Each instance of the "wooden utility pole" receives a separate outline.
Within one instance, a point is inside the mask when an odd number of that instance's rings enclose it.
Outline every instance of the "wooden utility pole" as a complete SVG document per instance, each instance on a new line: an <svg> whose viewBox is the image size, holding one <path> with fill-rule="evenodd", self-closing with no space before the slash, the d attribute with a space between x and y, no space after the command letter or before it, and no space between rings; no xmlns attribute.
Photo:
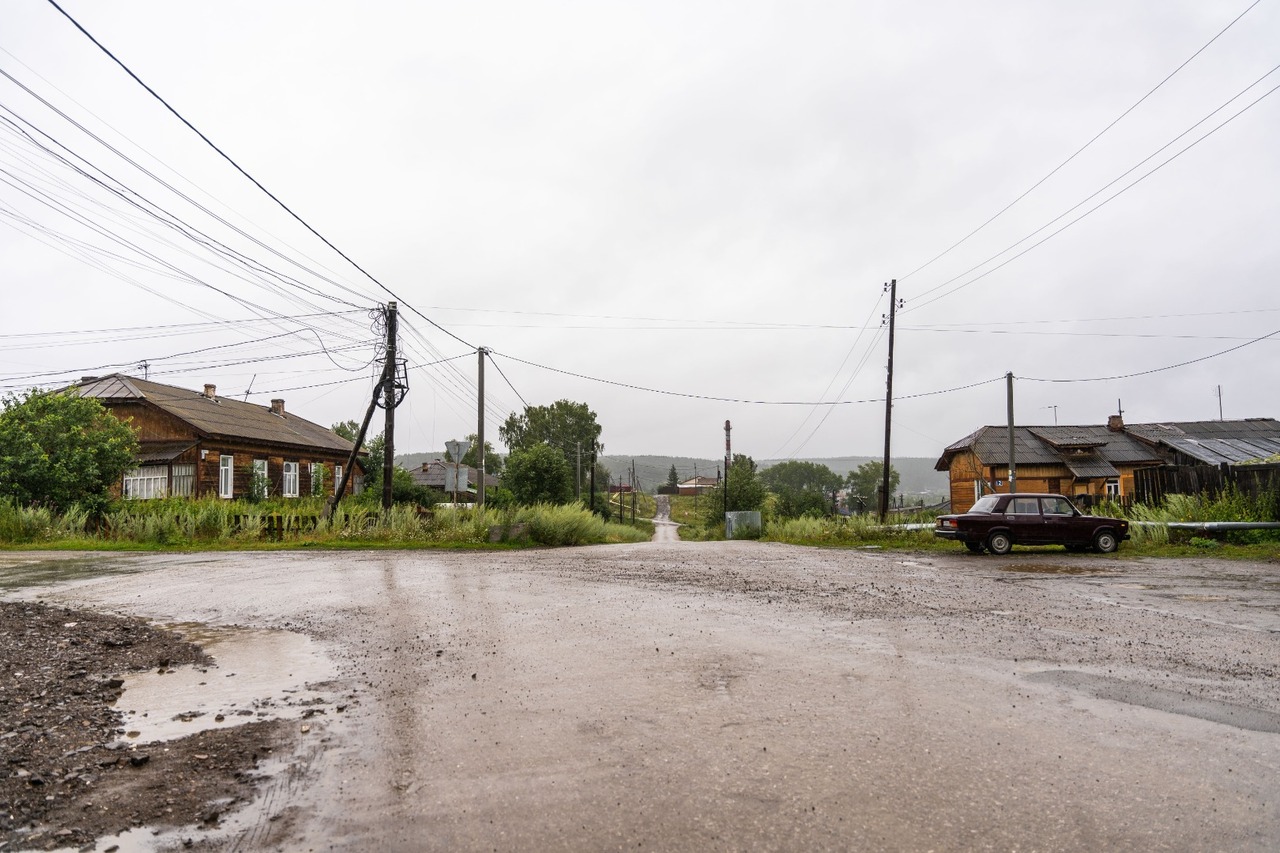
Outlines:
<svg viewBox="0 0 1280 853"><path fill-rule="evenodd" d="M389 415L395 404L396 364L393 357L395 329L394 325L389 319L388 328L388 358L384 361L382 373L374 387L370 402L354 442L352 450L343 469L343 476L335 484L333 496L327 501L321 515L324 520L330 520L345 492L354 470L359 452L363 445L371 420L381 398L388 406ZM387 460L393 459L390 442L387 443L387 456L384 460L384 477L389 485L391 476L387 474ZM393 317L396 303L390 302L386 309L389 317ZM391 390L389 399L386 392L389 386Z"/></svg>
<svg viewBox="0 0 1280 853"><path fill-rule="evenodd" d="M724 425L725 435L725 461L723 483L723 494L724 502L723 511L727 514L729 510L729 470L731 462L731 425L730 420L726 420Z"/></svg>
<svg viewBox="0 0 1280 853"><path fill-rule="evenodd" d="M896 309L898 305L896 294L896 278L884 287L890 294L890 308L887 320L889 329L888 336L887 385L886 397L884 453L880 502L880 523L886 522L891 498L890 494L892 402L893 396L893 362L894 354Z"/></svg>
<svg viewBox="0 0 1280 853"><path fill-rule="evenodd" d="M393 482L395 443L394 438L396 398L397 360L396 344L397 326L397 303L392 301L387 303L386 316L387 335L386 350L386 361L387 367L384 372L383 391L383 401L385 408L385 424L384 431L385 453L383 465L383 487L382 506L384 510L390 510L393 503Z"/></svg>
<svg viewBox="0 0 1280 853"><path fill-rule="evenodd" d="M1011 371L1006 374L1007 388L1007 416L1009 467L1009 493L1016 492L1015 426L1014 407L1013 375Z"/></svg>
<svg viewBox="0 0 1280 853"><path fill-rule="evenodd" d="M477 350L478 358L478 393L477 416L478 420L477 433L477 476L476 501L478 506L484 505L485 499L486 458L485 447L485 359L488 349L480 346Z"/></svg>

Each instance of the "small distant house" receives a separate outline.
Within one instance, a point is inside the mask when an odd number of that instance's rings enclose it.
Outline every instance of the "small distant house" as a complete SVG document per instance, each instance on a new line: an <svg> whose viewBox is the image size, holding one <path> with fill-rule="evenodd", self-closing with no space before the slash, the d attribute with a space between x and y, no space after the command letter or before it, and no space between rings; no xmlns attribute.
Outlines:
<svg viewBox="0 0 1280 853"><path fill-rule="evenodd" d="M720 484L718 478L701 475L677 484L678 495L700 495Z"/></svg>
<svg viewBox="0 0 1280 853"><path fill-rule="evenodd" d="M350 456L353 444L327 428L286 411L284 399L274 399L268 407L216 395L216 386L209 384L200 392L119 374L102 377L85 377L68 391L98 400L112 415L131 424L137 433L140 447L138 466L124 475L120 493L127 499L216 496L229 499L249 496L257 486L268 496L297 497L317 494L332 495ZM349 495L361 480L358 465L346 487Z"/></svg>
<svg viewBox="0 0 1280 853"><path fill-rule="evenodd" d="M459 465L440 459L423 462L421 468L410 472L412 478L415 484L432 488L442 492L452 497L455 491L455 481L459 499L474 500L477 492L478 476L478 469L465 465ZM485 491L495 490L498 486L499 478L493 474L485 473Z"/></svg>

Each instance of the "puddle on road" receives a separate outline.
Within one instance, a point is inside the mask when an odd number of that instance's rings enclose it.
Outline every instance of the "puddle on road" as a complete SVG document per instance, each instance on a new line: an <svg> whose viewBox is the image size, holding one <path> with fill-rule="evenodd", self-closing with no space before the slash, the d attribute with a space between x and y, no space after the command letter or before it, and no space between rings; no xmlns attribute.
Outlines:
<svg viewBox="0 0 1280 853"><path fill-rule="evenodd" d="M204 730L268 719L293 719L321 713L336 696L325 689L336 674L336 668L306 635L285 631L211 627L206 625L168 625L202 647L214 659L215 665L207 667L187 665L175 669L123 675L124 691L114 707L123 714L123 725L130 739L140 743L181 738Z"/></svg>
<svg viewBox="0 0 1280 853"><path fill-rule="evenodd" d="M1016 564L1001 566L1000 571L1026 573L1074 575L1095 575L1112 573L1110 568L1097 568L1082 566L1069 566L1050 564L1033 564Z"/></svg>
<svg viewBox="0 0 1280 853"><path fill-rule="evenodd" d="M1188 716L1245 730L1274 734L1280 734L1280 713L1254 708L1130 682L1122 679L1068 670L1047 670L1026 675L1029 681L1079 690L1100 699L1134 705L1160 711Z"/></svg>

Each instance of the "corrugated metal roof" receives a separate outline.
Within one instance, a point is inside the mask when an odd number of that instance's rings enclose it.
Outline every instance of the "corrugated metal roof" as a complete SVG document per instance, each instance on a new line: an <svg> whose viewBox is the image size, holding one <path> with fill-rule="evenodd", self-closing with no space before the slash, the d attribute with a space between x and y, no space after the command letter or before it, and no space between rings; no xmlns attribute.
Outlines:
<svg viewBox="0 0 1280 853"><path fill-rule="evenodd" d="M283 415L274 414L269 407L217 396L210 398L199 392L117 374L85 381L72 388L80 395L107 401L133 399L143 399L187 423L203 435L322 449L350 453L352 443L324 427L286 411Z"/></svg>
<svg viewBox="0 0 1280 853"><path fill-rule="evenodd" d="M1240 420L1176 422L1126 425L1125 430L1145 439L1156 442L1178 437L1203 440L1214 439L1240 439L1269 438L1280 439L1280 422L1272 418L1253 418Z"/></svg>
<svg viewBox="0 0 1280 853"><path fill-rule="evenodd" d="M1250 440L1229 438L1201 440L1187 437L1166 437L1162 442L1178 451L1207 464L1219 465L1224 463L1235 464L1244 463L1265 458L1280 452L1280 438L1272 439L1258 437Z"/></svg>

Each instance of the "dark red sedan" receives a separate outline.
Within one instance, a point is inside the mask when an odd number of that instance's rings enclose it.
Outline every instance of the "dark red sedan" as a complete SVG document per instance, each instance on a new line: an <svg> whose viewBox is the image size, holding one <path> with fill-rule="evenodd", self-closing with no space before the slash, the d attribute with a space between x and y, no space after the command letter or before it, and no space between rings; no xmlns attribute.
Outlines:
<svg viewBox="0 0 1280 853"><path fill-rule="evenodd" d="M980 553L984 550L1000 555L1009 553L1013 545L1064 545L1069 551L1083 551L1091 548L1101 553L1114 553L1121 541L1129 539L1129 521L1122 519L1085 515L1065 496L1052 494L1014 493L988 495L980 498L967 513L941 516L936 520L935 536L964 543L971 552Z"/></svg>

